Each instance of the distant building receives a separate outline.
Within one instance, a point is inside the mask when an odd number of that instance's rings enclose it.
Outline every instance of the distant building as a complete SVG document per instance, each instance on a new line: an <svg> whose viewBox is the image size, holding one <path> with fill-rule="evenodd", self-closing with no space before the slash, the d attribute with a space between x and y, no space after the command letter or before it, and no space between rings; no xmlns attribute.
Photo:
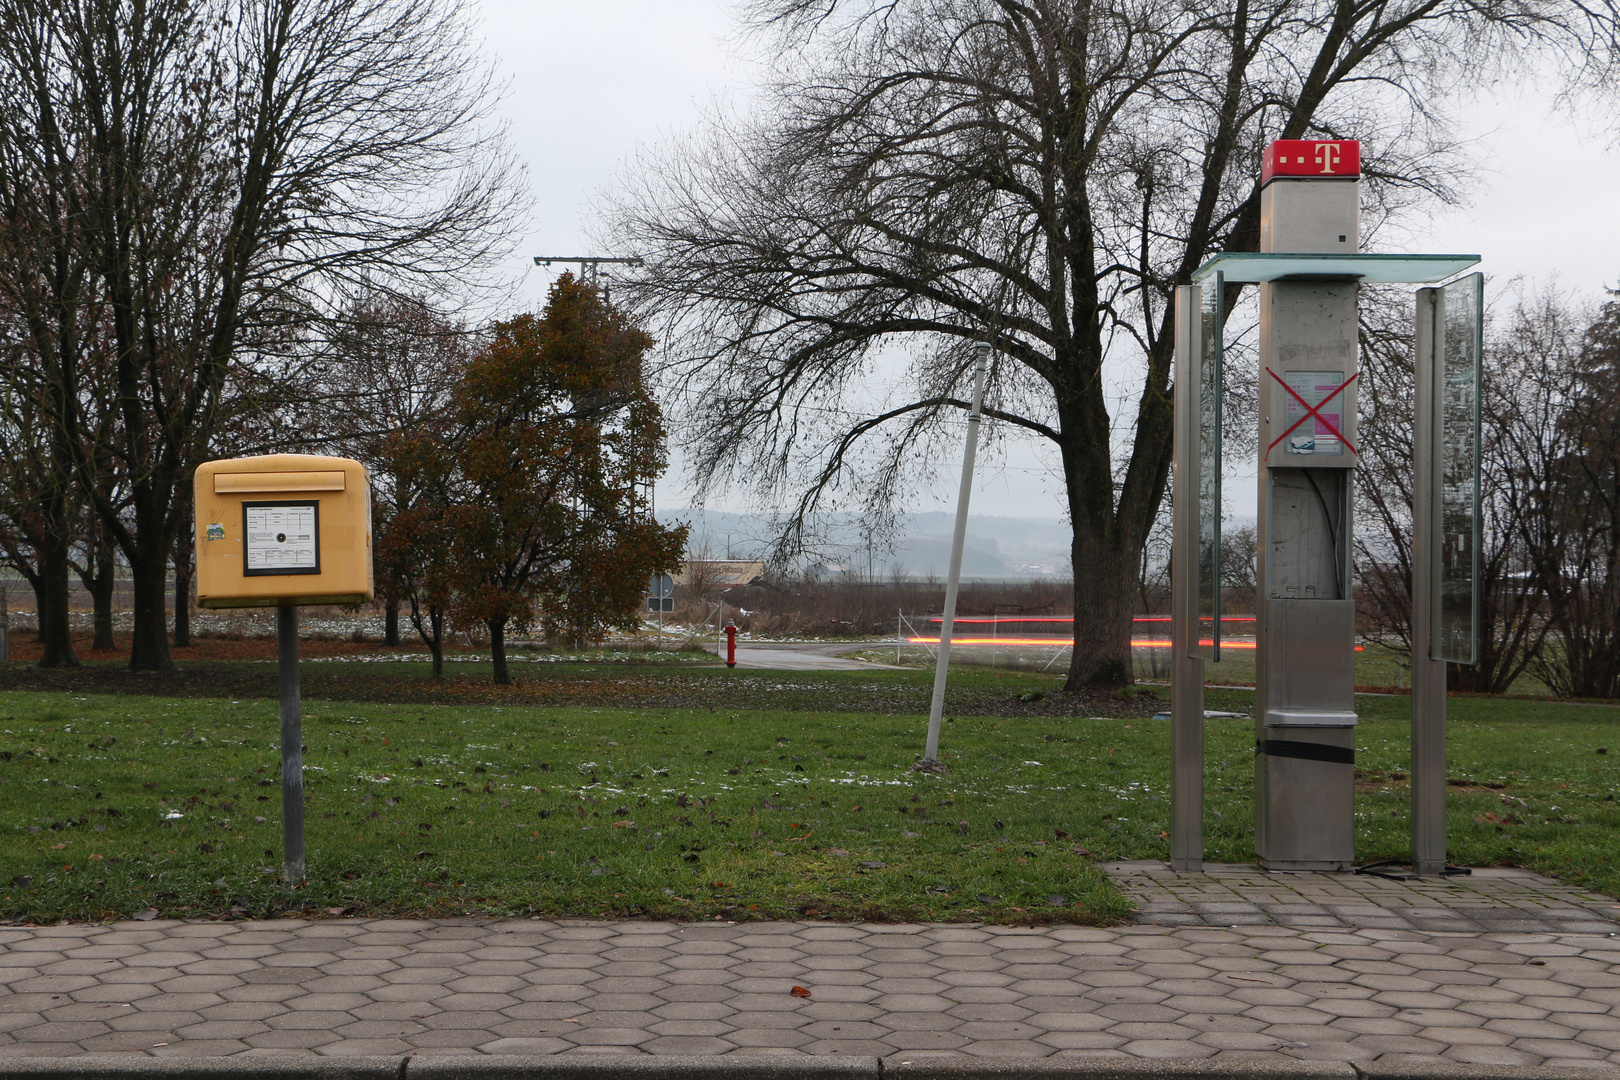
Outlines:
<svg viewBox="0 0 1620 1080"><path fill-rule="evenodd" d="M683 567L678 579L679 584L691 588L724 588L749 584L763 578L765 567L764 561L732 560L690 560Z"/></svg>

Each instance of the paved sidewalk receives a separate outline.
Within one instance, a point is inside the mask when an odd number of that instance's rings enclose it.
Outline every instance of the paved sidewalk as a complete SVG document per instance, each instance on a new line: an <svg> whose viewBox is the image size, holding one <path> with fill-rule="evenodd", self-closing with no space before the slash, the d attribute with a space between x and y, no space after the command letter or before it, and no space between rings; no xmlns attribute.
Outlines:
<svg viewBox="0 0 1620 1080"><path fill-rule="evenodd" d="M1161 861L1134 861L1103 864L1115 885L1138 905L1139 914L1145 922L1175 926L1279 925L1313 929L1345 928L1475 932L1582 933L1605 934L1620 931L1620 901L1520 869L1476 869L1468 874L1397 881L1373 875L1305 872L1265 873L1251 865L1207 864L1204 873L1176 873Z"/></svg>
<svg viewBox="0 0 1620 1080"><path fill-rule="evenodd" d="M340 919L328 921L202 922L158 921L0 929L0 1057L133 1053L166 1056L299 1054L374 1055L616 1053L878 1055L896 1063L934 1055L999 1058L1100 1056L1262 1061L1451 1062L1600 1066L1620 1064L1620 934L1456 933L1376 928L1130 926L1114 929L780 923L722 924Z"/></svg>

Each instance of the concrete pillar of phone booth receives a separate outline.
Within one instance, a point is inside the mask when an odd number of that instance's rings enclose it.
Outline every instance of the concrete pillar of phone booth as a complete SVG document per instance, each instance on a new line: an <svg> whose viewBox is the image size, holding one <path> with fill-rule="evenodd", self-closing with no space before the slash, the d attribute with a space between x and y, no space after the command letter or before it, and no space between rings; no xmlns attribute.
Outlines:
<svg viewBox="0 0 1620 1080"><path fill-rule="evenodd" d="M1351 487L1356 459L1357 306L1359 286L1352 280L1316 279L1268 281L1259 285L1260 449L1257 516L1262 538L1258 553L1255 844L1258 863L1267 869L1348 870L1354 865L1354 602L1351 590ZM1359 175L1277 175L1268 176L1262 192L1262 252L1359 253Z"/></svg>

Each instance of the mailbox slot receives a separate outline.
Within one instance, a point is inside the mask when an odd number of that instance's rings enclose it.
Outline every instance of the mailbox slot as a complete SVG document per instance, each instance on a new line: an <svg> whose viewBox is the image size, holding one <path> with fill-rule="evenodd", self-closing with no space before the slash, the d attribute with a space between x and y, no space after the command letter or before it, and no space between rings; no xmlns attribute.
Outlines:
<svg viewBox="0 0 1620 1080"><path fill-rule="evenodd" d="M214 493L219 494L242 494L272 492L344 491L346 484L344 471L327 471L289 472L284 473L264 472L218 473L214 474Z"/></svg>

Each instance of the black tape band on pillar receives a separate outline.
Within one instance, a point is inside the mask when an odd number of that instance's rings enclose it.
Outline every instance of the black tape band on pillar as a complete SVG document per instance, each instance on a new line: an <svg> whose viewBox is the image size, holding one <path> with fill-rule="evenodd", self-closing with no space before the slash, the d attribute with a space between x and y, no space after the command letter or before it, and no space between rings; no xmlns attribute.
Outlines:
<svg viewBox="0 0 1620 1080"><path fill-rule="evenodd" d="M1355 748L1307 742L1276 740L1256 740L1255 753L1274 757L1287 758L1345 764L1355 764Z"/></svg>

